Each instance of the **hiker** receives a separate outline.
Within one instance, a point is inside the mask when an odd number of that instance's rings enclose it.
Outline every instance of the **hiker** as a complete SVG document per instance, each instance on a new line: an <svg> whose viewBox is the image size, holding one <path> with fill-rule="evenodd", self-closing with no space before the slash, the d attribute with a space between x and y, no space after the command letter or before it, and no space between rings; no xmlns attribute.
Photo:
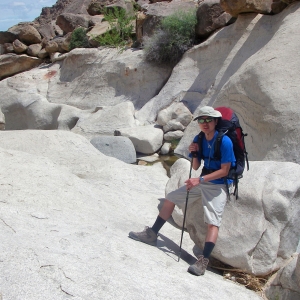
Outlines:
<svg viewBox="0 0 300 300"><path fill-rule="evenodd" d="M221 159L218 161L213 158L214 150L214 146L218 133L215 128L219 120L222 116L220 112L209 106L203 106L199 112L199 116L194 119L198 121L200 129L204 134L202 145L202 149L204 161L204 166L200 177L195 178L191 178L185 181L185 185L167 195L162 207L156 220L152 227L146 227L144 231L140 232L129 232L129 238L152 245L156 245L158 232L169 218L174 210L175 204L182 208L186 200L187 190L189 191L188 198L188 203L191 203L201 198L204 210L204 219L207 226L207 231L203 255L200 255L195 263L188 268L188 272L198 276L204 274L208 264L210 255L215 245L217 239L223 213L227 198L227 187L224 181L224 177L226 177L231 167L235 165L235 158L231 139L227 136L222 137L221 150ZM195 171L200 167L201 158L199 153L198 138L198 134L189 147L190 156L192 157L192 166Z"/></svg>

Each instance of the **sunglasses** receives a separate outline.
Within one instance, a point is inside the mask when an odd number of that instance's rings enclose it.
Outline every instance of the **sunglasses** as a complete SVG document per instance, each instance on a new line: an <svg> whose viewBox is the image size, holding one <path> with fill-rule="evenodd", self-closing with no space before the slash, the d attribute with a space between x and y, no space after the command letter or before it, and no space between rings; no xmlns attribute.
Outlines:
<svg viewBox="0 0 300 300"><path fill-rule="evenodd" d="M213 118L205 118L207 119L200 118L199 120L198 118L198 123L202 124L207 123L209 123L213 121Z"/></svg>

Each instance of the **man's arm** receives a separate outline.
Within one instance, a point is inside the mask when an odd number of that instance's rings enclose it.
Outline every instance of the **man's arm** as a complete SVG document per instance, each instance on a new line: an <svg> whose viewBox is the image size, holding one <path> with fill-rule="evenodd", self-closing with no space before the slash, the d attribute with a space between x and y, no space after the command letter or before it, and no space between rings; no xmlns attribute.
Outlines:
<svg viewBox="0 0 300 300"><path fill-rule="evenodd" d="M193 154L193 153L197 153L194 158L192 155L192 167L194 170L198 170L200 166L200 162L198 156L199 147L197 143L193 142L189 147L189 152Z"/></svg>
<svg viewBox="0 0 300 300"><path fill-rule="evenodd" d="M225 177L228 175L231 165L230 161L229 163L227 163L221 164L221 169L220 169L209 174L203 176L204 182L205 182L221 178ZM198 177L196 178L191 178L186 181L185 182L187 189L189 190L194 187L200 184L200 178Z"/></svg>

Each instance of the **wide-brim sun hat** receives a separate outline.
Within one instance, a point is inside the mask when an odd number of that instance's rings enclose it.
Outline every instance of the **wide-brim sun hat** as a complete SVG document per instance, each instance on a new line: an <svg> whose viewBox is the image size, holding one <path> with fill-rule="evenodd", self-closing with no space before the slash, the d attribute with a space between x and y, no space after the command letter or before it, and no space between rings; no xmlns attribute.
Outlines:
<svg viewBox="0 0 300 300"><path fill-rule="evenodd" d="M195 119L194 117L194 121L199 119L200 118L204 116L217 118L222 117L222 114L218 111L213 108L214 107L209 106L205 106L203 107L199 110L198 115Z"/></svg>

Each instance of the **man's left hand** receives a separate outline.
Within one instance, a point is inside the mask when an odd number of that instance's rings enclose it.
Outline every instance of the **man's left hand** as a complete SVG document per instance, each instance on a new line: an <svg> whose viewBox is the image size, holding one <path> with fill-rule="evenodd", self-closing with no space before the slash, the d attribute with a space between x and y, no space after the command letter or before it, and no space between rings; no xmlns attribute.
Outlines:
<svg viewBox="0 0 300 300"><path fill-rule="evenodd" d="M196 178L191 178L185 181L185 183L187 190L191 190L194 187L200 184L200 178L198 177Z"/></svg>

